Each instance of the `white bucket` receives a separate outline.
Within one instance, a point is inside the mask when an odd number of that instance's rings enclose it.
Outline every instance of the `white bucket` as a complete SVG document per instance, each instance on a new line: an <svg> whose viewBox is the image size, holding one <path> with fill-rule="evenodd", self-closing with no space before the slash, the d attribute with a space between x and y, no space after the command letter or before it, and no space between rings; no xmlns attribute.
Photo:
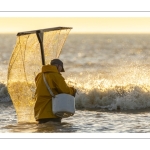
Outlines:
<svg viewBox="0 0 150 150"><path fill-rule="evenodd" d="M75 99L72 95L68 94L59 94L54 96L56 97L54 98L52 98L52 110L55 115L62 118L66 118L74 115L75 111Z"/></svg>

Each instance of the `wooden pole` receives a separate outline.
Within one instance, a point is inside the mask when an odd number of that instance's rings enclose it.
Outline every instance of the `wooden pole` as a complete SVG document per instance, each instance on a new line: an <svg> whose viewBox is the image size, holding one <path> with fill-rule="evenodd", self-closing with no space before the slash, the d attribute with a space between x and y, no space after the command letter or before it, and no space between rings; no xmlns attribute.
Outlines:
<svg viewBox="0 0 150 150"><path fill-rule="evenodd" d="M41 56L42 61L42 65L45 65L45 57L44 53L43 40L43 32L39 31L37 31L36 34L40 44Z"/></svg>

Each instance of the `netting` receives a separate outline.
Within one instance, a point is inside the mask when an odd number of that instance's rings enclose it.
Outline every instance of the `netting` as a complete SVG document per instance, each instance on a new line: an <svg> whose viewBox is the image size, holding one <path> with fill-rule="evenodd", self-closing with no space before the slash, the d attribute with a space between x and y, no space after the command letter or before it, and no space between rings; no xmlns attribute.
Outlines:
<svg viewBox="0 0 150 150"><path fill-rule="evenodd" d="M10 95L17 114L17 118L18 122L35 122L34 115L34 108L35 100L34 96L35 92L35 78L37 74L41 71L42 63L41 59L40 44L37 37L36 33L30 33L32 34L28 34L22 35L17 37L16 45L14 49L9 63L8 72L8 77L7 84L8 90ZM49 64L50 60L54 59L55 58L59 58L60 53L62 49L64 43L70 31L70 29L58 29L60 30L49 31L43 32L43 43L45 58L45 64Z"/></svg>

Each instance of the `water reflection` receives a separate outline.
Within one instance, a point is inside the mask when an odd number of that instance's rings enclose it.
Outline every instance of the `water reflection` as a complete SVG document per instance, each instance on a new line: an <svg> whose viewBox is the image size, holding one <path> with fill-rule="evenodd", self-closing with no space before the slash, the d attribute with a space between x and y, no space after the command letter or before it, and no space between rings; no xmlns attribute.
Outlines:
<svg viewBox="0 0 150 150"><path fill-rule="evenodd" d="M75 132L80 129L78 129L71 123L64 122L62 123L49 122L51 121L48 122L43 124L33 123L21 123L13 125L9 125L2 128L5 129L9 130L9 132L13 132L26 133L60 133L58 132L62 133L65 132L63 133Z"/></svg>

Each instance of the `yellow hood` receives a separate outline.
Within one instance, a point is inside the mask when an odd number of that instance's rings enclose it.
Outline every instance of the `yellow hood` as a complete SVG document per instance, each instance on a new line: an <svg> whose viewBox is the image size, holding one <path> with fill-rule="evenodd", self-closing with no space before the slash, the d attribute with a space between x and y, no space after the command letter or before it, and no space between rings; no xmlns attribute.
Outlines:
<svg viewBox="0 0 150 150"><path fill-rule="evenodd" d="M48 72L59 73L56 67L57 66L48 65L44 65L46 66L42 66L42 72L44 73Z"/></svg>

